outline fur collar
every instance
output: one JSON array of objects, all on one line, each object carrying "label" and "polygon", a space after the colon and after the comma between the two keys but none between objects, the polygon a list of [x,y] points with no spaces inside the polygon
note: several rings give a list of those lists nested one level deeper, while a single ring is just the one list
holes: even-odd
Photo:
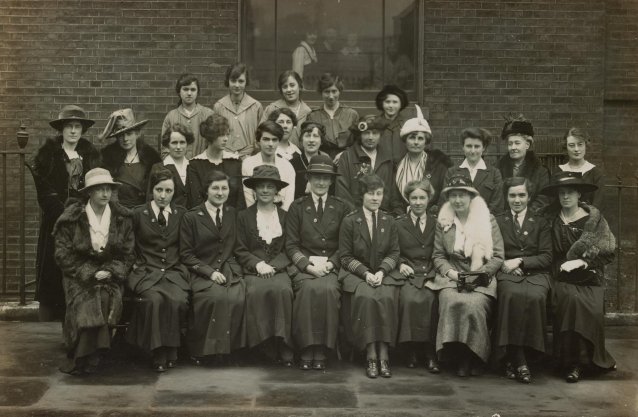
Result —
[{"label": "fur collar", "polygon": [[[62,136],[57,136],[52,138],[48,138],[34,156],[33,161],[33,165],[34,169],[37,174],[46,176],[50,174],[55,161],[60,161],[64,162],[68,159],[62,147]],[[97,161],[99,157],[99,153],[91,142],[84,138],[80,138],[76,147],[76,150],[83,160],[89,160],[93,162]]]},{"label": "fur collar", "polygon": [[[464,227],[465,231],[466,239],[464,251],[466,257],[471,257],[475,247],[478,246],[482,249],[486,260],[491,259],[493,251],[493,243],[491,227],[491,216],[487,205],[482,197],[476,196],[471,200],[469,208],[469,214]],[[437,220],[445,233],[454,225],[455,214],[454,210],[449,202],[445,202],[441,208]]]},{"label": "fur collar", "polygon": [[580,237],[571,247],[565,256],[567,260],[581,259],[590,260],[600,255],[614,254],[616,247],[616,240],[607,222],[596,207],[581,202],[579,206],[589,213],[589,218],[587,219],[583,228],[583,232]]},{"label": "fur collar", "polygon": [[448,167],[452,167],[453,163],[450,157],[440,150],[438,149],[431,150],[427,150],[426,152],[428,156],[428,163],[433,165],[438,164],[442,164]]},{"label": "fur collar", "polygon": [[[70,198],[67,202],[65,209],[56,222],[52,234],[55,235],[58,229],[67,223],[75,223],[81,219],[83,215],[86,217],[85,210],[86,202],[76,198]],[[111,215],[114,217],[130,217],[132,211],[115,202],[110,202],[109,204],[111,211]],[[87,224],[88,220],[86,220]]]},{"label": "fur collar", "polygon": [[[541,165],[540,161],[536,155],[533,150],[527,150],[524,160],[523,169],[520,176],[527,177],[533,172],[538,169]],[[497,163],[497,167],[502,174],[504,178],[508,178],[513,176],[513,168],[514,164],[512,159],[509,156],[509,154],[505,154],[499,159]]]},{"label": "fur collar", "polygon": [[[108,170],[109,170],[114,177],[118,177],[120,168],[123,164],[125,160],[127,152],[118,145],[117,141],[108,145],[102,149],[103,166]],[[145,143],[142,139],[138,139],[136,146],[140,163],[145,167],[147,177],[152,166],[156,163],[162,161],[157,151],[153,148]]]}]

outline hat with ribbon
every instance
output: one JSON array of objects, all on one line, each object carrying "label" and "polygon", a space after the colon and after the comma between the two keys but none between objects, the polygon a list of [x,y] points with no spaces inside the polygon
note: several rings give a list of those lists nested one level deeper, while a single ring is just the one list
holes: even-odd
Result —
[{"label": "hat with ribbon", "polygon": [[455,190],[463,190],[468,192],[475,197],[479,195],[479,192],[474,187],[470,178],[464,173],[459,171],[453,174],[449,179],[445,187],[441,192],[441,194],[446,200],[448,192]]},{"label": "hat with ribbon", "polygon": [[409,134],[415,132],[423,132],[432,133],[431,129],[427,121],[423,116],[420,106],[415,104],[417,116],[406,121],[401,128],[400,133],[400,138],[405,138]]},{"label": "hat with ribbon", "polygon": [[528,120],[520,113],[517,117],[511,114],[505,118],[506,121],[502,130],[501,137],[502,140],[506,140],[510,135],[520,134],[526,136],[527,141],[533,143],[534,130],[532,123]]},{"label": "hat with ribbon", "polygon": [[306,174],[326,174],[336,176],[341,175],[336,172],[336,166],[333,161],[328,155],[319,154],[312,157],[311,158],[307,167]]},{"label": "hat with ribbon", "polygon": [[134,114],[132,109],[129,108],[117,110],[110,115],[104,130],[99,136],[101,140],[119,135],[129,131],[143,127],[149,121],[147,120],[136,121]]},{"label": "hat with ribbon", "polygon": [[248,188],[255,189],[258,184],[265,181],[269,181],[274,183],[278,190],[287,187],[289,184],[286,182],[281,180],[279,172],[276,166],[268,165],[261,165],[253,168],[253,174],[251,177],[244,179],[243,183]]},{"label": "hat with ribbon", "polygon": [[566,187],[573,188],[582,193],[587,192],[591,192],[597,190],[598,188],[595,184],[589,183],[584,181],[580,172],[560,171],[552,176],[549,184],[542,189],[540,193],[547,195],[555,195],[560,187]]},{"label": "hat with ribbon", "polygon": [[122,184],[114,181],[109,171],[103,168],[95,168],[88,171],[85,176],[85,186],[77,191],[86,191],[90,188],[99,185],[105,185],[118,186]]},{"label": "hat with ribbon", "polygon": [[85,131],[95,123],[93,120],[88,119],[84,110],[80,107],[76,105],[67,105],[62,108],[58,115],[58,118],[49,122],[50,126],[59,131],[63,130],[65,124],[70,121],[77,121],[81,123],[84,131]]}]

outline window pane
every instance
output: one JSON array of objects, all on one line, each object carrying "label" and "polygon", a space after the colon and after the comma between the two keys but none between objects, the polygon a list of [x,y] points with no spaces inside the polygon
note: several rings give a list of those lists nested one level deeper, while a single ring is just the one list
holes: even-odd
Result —
[{"label": "window pane", "polygon": [[243,59],[250,69],[251,81],[250,89],[274,89],[276,85],[275,81],[277,74],[275,64],[275,1],[253,0],[246,0],[243,14],[242,47]]},{"label": "window pane", "polygon": [[[417,37],[417,26],[418,18],[416,2],[412,0],[394,0],[386,1],[385,20],[386,29],[385,38],[385,64],[380,65],[383,61],[379,59],[375,73],[378,74],[375,81],[377,85],[384,84],[394,84],[406,90],[413,90],[415,86],[414,76],[415,72]],[[383,72],[383,77],[378,76]]]}]

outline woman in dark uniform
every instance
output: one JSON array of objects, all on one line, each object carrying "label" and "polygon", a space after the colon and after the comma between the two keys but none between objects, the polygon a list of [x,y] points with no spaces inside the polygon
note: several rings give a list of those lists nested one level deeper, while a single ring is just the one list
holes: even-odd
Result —
[{"label": "woman in dark uniform", "polygon": [[427,214],[426,210],[435,191],[428,179],[409,181],[402,192],[409,203],[409,212],[397,219],[397,226],[401,256],[400,260],[399,271],[408,281],[401,288],[399,302],[400,326],[398,342],[404,344],[407,350],[407,367],[412,368],[416,367],[417,359],[417,351],[424,352],[426,360],[426,369],[432,373],[439,373],[440,369],[436,357],[435,347],[438,318],[438,302],[436,293],[426,286],[426,282],[434,277],[435,272],[432,261],[432,256],[436,224],[436,218]]},{"label": "woman in dark uniform", "polygon": [[287,215],[286,226],[286,250],[289,257],[299,271],[293,278],[293,289],[295,293],[293,308],[292,335],[297,347],[301,349],[299,369],[306,370],[312,369],[325,370],[327,349],[335,349],[339,322],[340,290],[337,275],[339,261],[338,242],[340,225],[348,210],[347,204],[340,199],[327,195],[336,173],[336,167],[328,155],[316,155],[310,159],[306,173],[311,193],[294,201]]},{"label": "woman in dark uniform", "polygon": [[[316,155],[327,155],[326,153],[319,150],[325,137],[325,130],[322,124],[314,122],[305,122],[301,125],[300,134],[300,143],[301,153],[295,153],[290,161],[296,173],[295,180],[295,198],[303,197],[309,194],[308,180],[305,174],[310,160]],[[335,194],[332,185],[330,194]]]},{"label": "woman in dark uniform", "polygon": [[496,324],[494,332],[494,343],[493,356],[496,361],[505,359],[506,377],[525,383],[530,383],[532,379],[526,357],[532,354],[544,354],[547,341],[545,330],[546,322],[546,301],[550,286],[549,271],[552,259],[551,237],[549,224],[531,209],[528,210],[528,204],[535,193],[529,180],[523,177],[510,177],[505,180],[505,198],[509,207],[508,211],[496,217],[503,239],[505,255],[505,260],[496,276],[497,280],[497,299],[498,303]]},{"label": "woman in dark uniform", "polygon": [[[154,165],[152,171],[162,166],[166,167],[173,174],[174,190],[171,202],[182,207],[187,207],[187,173],[189,161],[186,157],[186,153],[188,146],[192,144],[194,140],[194,136],[189,127],[176,123],[166,129],[161,139],[162,146],[168,150],[168,155],[160,162]],[[149,200],[153,199],[152,185],[149,184],[148,194]]]},{"label": "woman in dark uniform", "polygon": [[123,184],[118,190],[117,199],[124,207],[131,208],[146,202],[146,195],[148,187],[148,179],[150,171],[153,165],[161,161],[160,157],[157,151],[142,140],[141,135],[141,129],[149,120],[136,121],[132,109],[122,109],[112,113],[101,136],[102,139],[116,137],[116,142],[110,144],[102,149],[102,166],[108,170],[115,179]]},{"label": "woman in dark uniform", "polygon": [[183,216],[180,228],[180,255],[182,263],[188,268],[191,277],[192,305],[189,314],[187,337],[188,348],[196,364],[200,364],[202,357],[215,354],[228,354],[245,346],[244,316],[245,296],[245,287],[240,268],[233,255],[236,238],[236,212],[234,208],[226,204],[229,193],[229,177],[221,171],[210,171],[204,185],[207,192],[207,200],[189,211]]},{"label": "woman in dark uniform", "polygon": [[127,341],[152,354],[153,369],[159,373],[176,366],[177,350],[181,341],[181,331],[186,322],[188,307],[188,292],[190,288],[188,270],[179,261],[179,226],[186,209],[172,202],[175,181],[173,172],[167,168],[159,166],[151,172],[150,185],[153,195],[153,200],[134,209],[133,222],[136,240],[136,260],[127,281],[129,289],[138,297],[126,335]]},{"label": "woman in dark uniform", "polygon": [[592,372],[616,369],[615,361],[605,348],[604,321],[604,281],[603,266],[610,263],[615,256],[616,240],[605,219],[597,208],[580,201],[581,196],[596,191],[597,186],[583,181],[580,173],[565,171],[556,174],[542,193],[558,198],[561,208],[551,223],[554,256],[552,298],[554,354],[558,359],[565,372],[566,382],[575,383],[581,379],[583,370]]},{"label": "woman in dark uniform", "polygon": [[342,262],[338,280],[342,283],[344,326],[355,348],[359,350],[366,350],[367,363],[366,374],[369,378],[383,377],[389,379],[392,375],[389,364],[388,348],[395,345],[399,321],[398,314],[399,291],[404,279],[397,269],[400,254],[397,229],[394,219],[388,214],[379,210],[382,201],[385,186],[382,180],[375,174],[362,176],[359,180],[363,201],[363,206],[345,217],[341,226],[339,241],[339,254]]},{"label": "woman in dark uniform", "polygon": [[278,352],[278,357],[285,366],[292,366],[293,356],[291,331],[293,294],[290,277],[287,270],[291,263],[284,249],[286,212],[275,205],[274,200],[276,193],[289,184],[281,180],[277,168],[270,165],[261,165],[254,168],[252,177],[244,179],[244,185],[254,190],[257,202],[238,214],[237,227],[238,232],[236,251],[237,258],[243,270],[246,287],[246,324],[247,346],[253,348],[273,338]]}]

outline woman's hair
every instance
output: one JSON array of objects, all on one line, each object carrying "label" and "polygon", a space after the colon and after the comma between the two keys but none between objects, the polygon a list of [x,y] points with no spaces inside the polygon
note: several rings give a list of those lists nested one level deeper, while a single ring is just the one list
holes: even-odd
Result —
[{"label": "woman's hair", "polygon": [[303,89],[303,81],[300,75],[296,71],[292,70],[286,70],[279,75],[277,85],[278,91],[283,95],[282,89],[284,84],[287,82],[288,78],[293,77],[299,85],[300,94]]},{"label": "woman's hair", "polygon": [[379,176],[375,174],[370,174],[368,175],[364,175],[359,178],[359,185],[360,183],[362,193],[372,192],[378,189],[384,189],[385,187],[383,180]]},{"label": "woman's hair", "polygon": [[293,111],[288,108],[277,108],[269,115],[267,120],[271,121],[276,122],[280,114],[284,114],[292,120],[293,126],[297,126],[298,122],[297,118]]},{"label": "woman's hair", "polygon": [[179,77],[176,83],[175,90],[179,98],[178,107],[181,103],[180,91],[183,86],[187,86],[194,82],[196,84],[198,92],[197,97],[199,98],[201,90],[198,78],[194,74],[188,73],[182,73]]},{"label": "woman's hair", "polygon": [[414,180],[407,183],[404,188],[403,192],[406,199],[409,199],[411,193],[418,189],[425,191],[428,196],[428,199],[432,199],[435,192],[434,188],[428,179],[423,179],[419,180]]},{"label": "woman's hair", "polygon": [[230,128],[228,120],[225,117],[218,114],[213,114],[203,121],[200,125],[200,135],[205,138],[208,144],[213,143],[216,139],[229,133]]},{"label": "woman's hair", "polygon": [[488,147],[491,141],[491,134],[488,130],[474,127],[466,128],[461,132],[460,139],[461,145],[464,145],[467,138],[477,139],[481,141],[485,149]]},{"label": "woman's hair", "polygon": [[283,137],[284,133],[283,129],[280,125],[275,122],[271,120],[267,120],[259,124],[256,131],[256,141],[259,142],[264,132],[269,133],[277,137],[280,141]]},{"label": "woman's hair", "polygon": [[377,95],[375,99],[376,108],[380,111],[383,111],[383,104],[386,99],[389,95],[394,95],[398,97],[400,102],[400,111],[406,108],[409,103],[409,100],[406,92],[400,88],[396,86],[392,85],[388,85],[383,88]]},{"label": "woman's hair", "polygon": [[506,202],[510,187],[514,187],[524,185],[529,197],[535,193],[535,187],[533,183],[528,179],[524,177],[514,176],[516,177],[509,177],[504,180],[503,192],[505,199]]},{"label": "woman's hair", "polygon": [[248,86],[250,82],[249,74],[247,66],[243,63],[238,62],[231,65],[226,69],[224,85],[228,88],[230,80],[235,80],[245,73],[246,81],[246,86]]},{"label": "woman's hair", "polygon": [[430,144],[433,138],[433,137],[432,133],[428,132],[420,131],[414,131],[416,132],[411,132],[400,137],[401,141],[405,143],[407,139],[410,134],[415,133],[423,133],[425,137],[425,144],[426,146]]},{"label": "woman's hair", "polygon": [[170,135],[174,132],[181,134],[186,140],[187,144],[190,144],[194,142],[194,137],[192,132],[189,127],[186,126],[179,123],[177,123],[168,128],[164,133],[161,138],[161,143],[163,147],[168,147],[170,140]]},{"label": "woman's hair", "polygon": [[343,82],[339,76],[328,73],[323,73],[319,79],[317,83],[317,92],[321,94],[324,90],[334,85],[340,92],[343,92],[344,88]]},{"label": "woman's hair", "polygon": [[587,132],[585,130],[575,127],[571,127],[565,134],[563,138],[563,148],[566,149],[567,147],[567,138],[571,136],[573,137],[582,140],[587,146],[590,142],[590,138]]},{"label": "woman's hair", "polygon": [[152,191],[156,185],[160,182],[167,180],[174,180],[172,173],[169,169],[163,166],[158,166],[153,168],[150,174],[149,179],[149,184]]},{"label": "woman's hair", "polygon": [[300,143],[302,143],[302,140],[305,133],[311,133],[314,128],[317,128],[321,139],[322,144],[324,142],[326,133],[325,128],[322,124],[317,122],[311,121],[306,121],[301,124],[300,136]]},{"label": "woman's hair", "polygon": [[229,181],[229,176],[222,171],[216,170],[211,170],[207,175],[203,184],[204,186],[204,194],[206,195],[208,189],[213,182],[218,181]]}]

